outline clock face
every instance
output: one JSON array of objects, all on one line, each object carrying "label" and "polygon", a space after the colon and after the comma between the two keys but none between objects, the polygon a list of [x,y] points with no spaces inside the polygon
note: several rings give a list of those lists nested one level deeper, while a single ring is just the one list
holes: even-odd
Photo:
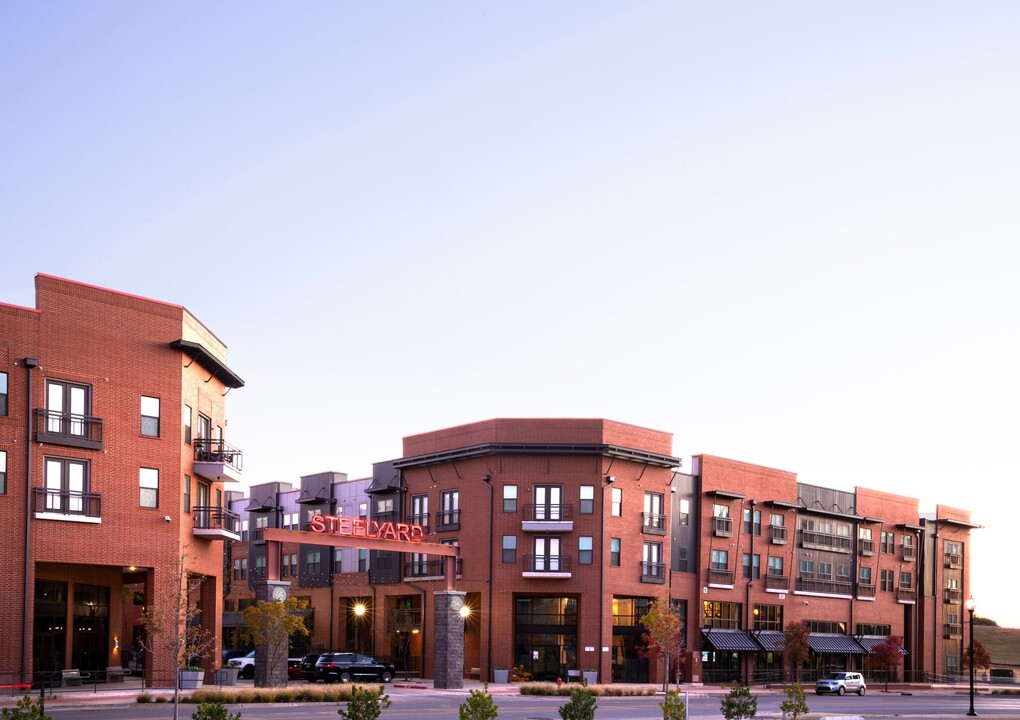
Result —
[{"label": "clock face", "polygon": [[458,596],[454,596],[451,600],[451,606],[453,610],[458,611],[462,608],[463,604],[463,599]]},{"label": "clock face", "polygon": [[272,594],[272,598],[277,601],[281,602],[287,599],[287,592],[285,588],[278,586],[273,589]]}]

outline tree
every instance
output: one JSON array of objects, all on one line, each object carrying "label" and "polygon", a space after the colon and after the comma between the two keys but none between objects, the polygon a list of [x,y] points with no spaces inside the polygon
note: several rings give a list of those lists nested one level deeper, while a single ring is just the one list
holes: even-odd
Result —
[{"label": "tree", "polygon": [[266,647],[266,657],[259,657],[257,661],[265,664],[270,685],[274,684],[273,678],[286,677],[286,673],[280,672],[281,668],[286,668],[290,636],[295,635],[308,635],[308,630],[303,619],[305,602],[289,596],[285,601],[259,601],[244,609],[241,616],[241,625],[234,632],[235,642],[262,646]]},{"label": "tree", "polygon": [[654,659],[662,657],[666,663],[665,674],[665,690],[668,690],[672,678],[683,663],[683,625],[676,613],[672,612],[668,598],[656,598],[650,602],[648,612],[638,620],[644,627],[642,638],[644,645],[641,655]]},{"label": "tree", "polygon": [[[142,648],[153,658],[165,653],[172,659],[178,674],[215,647],[216,637],[201,626],[201,611],[190,599],[201,587],[203,578],[189,574],[186,565],[186,557],[182,554],[161,592],[157,588],[156,597],[165,602],[144,608],[141,618],[141,625],[145,628],[147,637],[141,641]],[[174,720],[179,719],[179,678],[174,679]]]},{"label": "tree", "polygon": [[809,655],[810,647],[808,639],[810,632],[806,624],[798,622],[787,626],[781,644],[781,650],[785,665],[794,671],[795,679],[799,682],[801,667]]},{"label": "tree", "polygon": [[750,691],[748,687],[735,684],[721,702],[721,713],[728,720],[740,720],[752,718],[757,714],[757,698]]},{"label": "tree", "polygon": [[485,683],[482,690],[472,690],[466,700],[459,707],[459,720],[495,720],[498,715],[498,710],[491,695],[487,691],[487,683]]},{"label": "tree", "polygon": [[788,715],[795,720],[801,715],[807,714],[809,711],[806,701],[806,694],[804,689],[800,682],[795,682],[784,690],[788,699],[780,703],[780,709],[784,717]]},{"label": "tree", "polygon": [[900,636],[890,635],[882,642],[872,647],[872,653],[876,665],[885,670],[885,692],[888,692],[889,676],[903,661],[903,638]]},{"label": "tree", "polygon": [[381,710],[390,707],[390,700],[388,695],[382,693],[381,688],[378,692],[353,686],[351,698],[348,702],[348,707],[346,711],[342,709],[338,710],[338,714],[345,720],[377,720],[381,714]]},{"label": "tree", "polygon": [[664,702],[658,703],[663,712],[663,720],[687,720],[687,710],[682,696],[680,690],[668,690],[665,694]]},{"label": "tree", "polygon": [[13,708],[5,708],[0,711],[4,720],[51,720],[50,716],[44,714],[42,697],[37,701],[33,701],[31,697],[25,694]]},{"label": "tree", "polygon": [[[973,639],[974,657],[974,666],[975,670],[982,669],[990,669],[991,661],[990,655],[984,645],[978,639]],[[964,652],[963,665],[964,668],[969,668],[970,657],[969,648],[965,648]]]},{"label": "tree", "polygon": [[570,701],[558,709],[561,720],[594,720],[597,703],[595,694],[584,686],[571,688]]}]

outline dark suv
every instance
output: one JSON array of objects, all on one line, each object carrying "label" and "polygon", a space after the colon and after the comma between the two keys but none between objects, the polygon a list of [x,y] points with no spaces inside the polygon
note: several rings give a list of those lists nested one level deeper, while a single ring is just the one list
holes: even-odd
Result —
[{"label": "dark suv", "polygon": [[384,683],[390,682],[395,677],[395,666],[389,663],[381,663],[368,656],[352,653],[341,652],[337,653],[326,653],[320,656],[316,662],[316,677],[328,683],[334,682],[349,683],[357,681],[380,681]]},{"label": "dark suv", "polygon": [[315,683],[318,679],[316,671],[316,663],[319,658],[325,655],[330,655],[333,653],[325,653],[318,652],[306,654],[300,659],[300,676],[309,682]]}]

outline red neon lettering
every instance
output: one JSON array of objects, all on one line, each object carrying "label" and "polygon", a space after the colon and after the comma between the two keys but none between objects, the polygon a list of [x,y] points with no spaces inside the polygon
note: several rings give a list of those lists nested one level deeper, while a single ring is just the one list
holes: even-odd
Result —
[{"label": "red neon lettering", "polygon": [[410,525],[410,542],[422,542],[424,537],[424,531],[422,527],[417,525]]},{"label": "red neon lettering", "polygon": [[337,524],[338,520],[336,516],[328,516],[328,532],[331,534],[336,534],[337,530]]},{"label": "red neon lettering", "polygon": [[376,521],[371,521],[367,533],[367,537],[375,539],[378,539],[380,535],[380,524]]},{"label": "red neon lettering", "polygon": [[312,532],[321,533],[325,532],[325,518],[320,514],[315,514],[310,519],[310,529]]},{"label": "red neon lettering", "polygon": [[396,540],[397,538],[396,530],[392,522],[383,523],[381,534],[380,532],[380,538],[386,540]]},{"label": "red neon lettering", "polygon": [[338,518],[338,526],[336,534],[347,536],[353,535],[353,519],[348,517],[341,517]]},{"label": "red neon lettering", "polygon": [[367,520],[358,518],[353,521],[353,536],[363,537],[367,535]]},{"label": "red neon lettering", "polygon": [[400,523],[396,525],[396,535],[395,539],[402,540],[406,542],[410,542],[410,526],[404,523]]}]

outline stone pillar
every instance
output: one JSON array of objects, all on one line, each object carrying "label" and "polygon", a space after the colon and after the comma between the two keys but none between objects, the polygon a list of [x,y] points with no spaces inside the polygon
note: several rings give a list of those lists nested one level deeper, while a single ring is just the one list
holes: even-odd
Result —
[{"label": "stone pillar", "polygon": [[[281,627],[279,637],[269,638],[264,642],[255,646],[256,657],[254,678],[256,687],[286,687],[288,680],[287,658],[289,646],[289,638]],[[260,602],[281,601],[289,597],[290,581],[266,580],[255,582],[255,599]],[[276,662],[268,662],[267,658],[274,658]]]},{"label": "stone pillar", "polygon": [[464,663],[464,619],[459,612],[464,605],[465,592],[447,590],[435,593],[434,644],[434,687],[438,689],[463,689]]}]

